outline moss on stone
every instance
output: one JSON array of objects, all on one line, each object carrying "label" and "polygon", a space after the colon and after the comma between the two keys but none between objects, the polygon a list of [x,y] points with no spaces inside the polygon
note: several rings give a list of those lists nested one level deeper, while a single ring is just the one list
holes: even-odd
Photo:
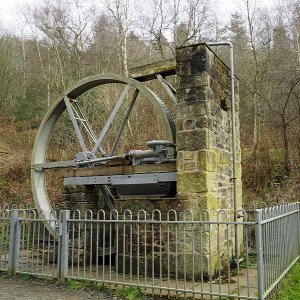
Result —
[{"label": "moss on stone", "polygon": [[219,154],[219,163],[222,164],[228,164],[229,166],[230,162],[230,153],[224,151],[220,151]]},{"label": "moss on stone", "polygon": [[207,169],[207,163],[208,165],[207,158],[207,150],[202,150],[198,152],[198,169],[203,171]]},{"label": "moss on stone", "polygon": [[215,172],[217,171],[218,163],[218,153],[217,155],[216,151],[209,151],[208,153],[208,157],[207,170],[211,172]]},{"label": "moss on stone", "polygon": [[205,192],[208,190],[207,182],[206,178],[207,174],[206,172],[199,171],[195,171],[197,172],[185,172],[177,173],[177,188],[178,192],[188,193],[192,193]]}]

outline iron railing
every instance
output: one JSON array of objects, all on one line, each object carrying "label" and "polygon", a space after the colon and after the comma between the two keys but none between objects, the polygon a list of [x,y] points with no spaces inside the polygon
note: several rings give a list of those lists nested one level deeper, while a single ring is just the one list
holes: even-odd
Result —
[{"label": "iron railing", "polygon": [[[58,235],[54,235],[50,233],[47,226],[47,222],[57,223],[57,228],[59,222],[56,217],[56,212],[51,212],[50,216],[50,220],[39,219],[36,210],[19,210],[18,212],[19,234],[15,243],[15,247],[18,251],[18,265],[17,272],[20,273],[37,275],[42,276],[56,277],[59,273],[58,267],[59,241]],[[56,221],[52,220],[56,219]]]},{"label": "iron railing", "polygon": [[9,270],[8,269],[9,248],[10,238],[11,218],[11,211],[9,210],[3,210],[1,211],[0,212],[0,270],[5,271]]},{"label": "iron railing", "polygon": [[[40,219],[34,210],[5,210],[0,213],[0,269],[12,273],[23,273],[55,277],[63,281],[67,279],[76,279],[99,282],[112,289],[125,286],[138,287],[148,293],[169,296],[200,297],[211,299],[215,297],[234,297],[238,299],[266,299],[275,288],[286,273],[299,257],[299,204],[295,203],[268,208],[238,212],[238,221],[234,223],[232,214],[225,210],[210,212],[206,210],[194,212],[190,211],[178,212],[171,210],[163,215],[158,209],[149,214],[143,210],[134,213],[128,209],[121,214],[115,211],[109,213],[102,210],[96,212],[62,211],[54,227],[59,228],[57,235],[48,231],[47,220]],[[234,241],[238,241],[238,257],[234,256],[235,252]],[[52,224],[55,217],[54,212],[50,217]]]},{"label": "iron railing", "polygon": [[256,223],[258,224],[257,241],[257,248],[262,247],[261,253],[261,260],[259,272],[261,272],[261,292],[266,298],[278,284],[283,277],[299,258],[300,248],[300,242],[299,235],[300,231],[299,216],[299,204],[290,204],[267,208],[261,211],[256,217]]}]

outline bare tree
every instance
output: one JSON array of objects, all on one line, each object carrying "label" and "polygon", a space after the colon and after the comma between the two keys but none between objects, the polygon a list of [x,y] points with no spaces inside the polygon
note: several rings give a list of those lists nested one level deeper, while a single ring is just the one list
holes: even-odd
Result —
[{"label": "bare tree", "polygon": [[14,109],[14,105],[12,95],[14,85],[17,89],[19,87],[16,83],[16,71],[15,64],[14,59],[15,61],[14,54],[13,56],[15,46],[13,41],[13,37],[12,37],[6,33],[0,33],[0,83],[1,87],[0,92],[0,120],[12,116],[12,111],[9,111]]},{"label": "bare tree", "polygon": [[130,12],[129,0],[112,0],[114,1],[107,0],[103,0],[102,2],[113,17],[116,22],[118,30],[118,52],[121,69],[122,74],[128,75],[128,65],[127,42],[127,38],[129,31],[130,26],[132,21],[130,19],[129,10]]},{"label": "bare tree", "polygon": [[266,23],[268,20],[268,15],[257,9],[254,2],[250,0],[245,0],[246,17],[248,28],[248,36],[250,45],[253,64],[252,80],[251,83],[253,111],[253,149],[255,150],[259,142],[260,124],[261,111],[260,110],[260,89],[264,80],[264,76],[269,64],[270,60],[270,48],[269,46],[271,42],[271,33]]},{"label": "bare tree", "polygon": [[[280,120],[280,125],[282,132],[283,141],[284,147],[284,163],[287,176],[291,176],[291,172],[289,156],[289,145],[288,130],[291,124],[295,121],[300,119],[300,108],[299,95],[296,91],[296,89],[299,85],[300,81],[300,77],[292,79],[288,83],[287,89],[287,94],[285,98],[282,97],[282,106],[276,109],[272,103],[266,98],[270,110],[274,113],[279,116]],[[289,107],[292,103],[293,110],[292,108],[293,113],[291,114]],[[298,108],[297,106],[298,103]]]}]

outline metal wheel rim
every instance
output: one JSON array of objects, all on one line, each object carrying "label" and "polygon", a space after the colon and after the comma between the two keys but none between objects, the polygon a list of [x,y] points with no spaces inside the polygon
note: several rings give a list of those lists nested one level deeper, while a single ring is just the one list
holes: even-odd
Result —
[{"label": "metal wheel rim", "polygon": [[[163,102],[151,91],[141,83],[134,79],[114,74],[107,74],[105,75],[98,75],[86,78],[70,88],[65,93],[65,95],[71,98],[75,99],[84,93],[98,86],[108,83],[114,83],[129,84],[142,93],[151,103],[155,108],[161,119],[168,139],[171,141],[175,142],[175,124],[169,112]],[[55,102],[48,111],[41,124],[37,133],[33,149],[32,158],[31,162],[32,166],[46,162],[46,154],[50,135],[56,123],[66,109],[64,98],[63,96]],[[45,183],[45,171],[32,167],[31,172],[31,182],[34,201],[41,218],[48,220],[48,229],[53,231],[53,218],[51,212],[52,210]]]}]

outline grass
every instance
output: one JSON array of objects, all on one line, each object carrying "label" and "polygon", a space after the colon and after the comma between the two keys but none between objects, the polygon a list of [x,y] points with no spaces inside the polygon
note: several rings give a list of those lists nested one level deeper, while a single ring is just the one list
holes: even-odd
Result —
[{"label": "grass", "polygon": [[115,293],[117,297],[118,297],[129,300],[141,300],[146,298],[146,296],[144,292],[139,288],[133,287],[135,288],[131,288],[117,289]]},{"label": "grass", "polygon": [[0,271],[0,278],[5,279],[11,278],[14,276],[9,275],[6,271]]},{"label": "grass", "polygon": [[11,275],[6,272],[7,271],[0,271],[0,278],[4,279],[17,278],[23,281],[27,281],[32,280],[38,278],[34,275],[28,274],[21,274]]},{"label": "grass", "polygon": [[108,290],[108,288],[103,284],[92,282],[76,280],[69,280],[67,283],[67,289],[75,291],[78,290],[88,289],[92,290],[96,290],[100,292],[107,292]]},{"label": "grass", "polygon": [[71,280],[67,282],[67,289],[74,291],[84,289],[86,288],[86,282],[83,281]]},{"label": "grass", "polygon": [[278,290],[277,293],[272,296],[271,300],[295,300],[300,299],[300,263],[299,260],[287,274],[281,282]]}]

